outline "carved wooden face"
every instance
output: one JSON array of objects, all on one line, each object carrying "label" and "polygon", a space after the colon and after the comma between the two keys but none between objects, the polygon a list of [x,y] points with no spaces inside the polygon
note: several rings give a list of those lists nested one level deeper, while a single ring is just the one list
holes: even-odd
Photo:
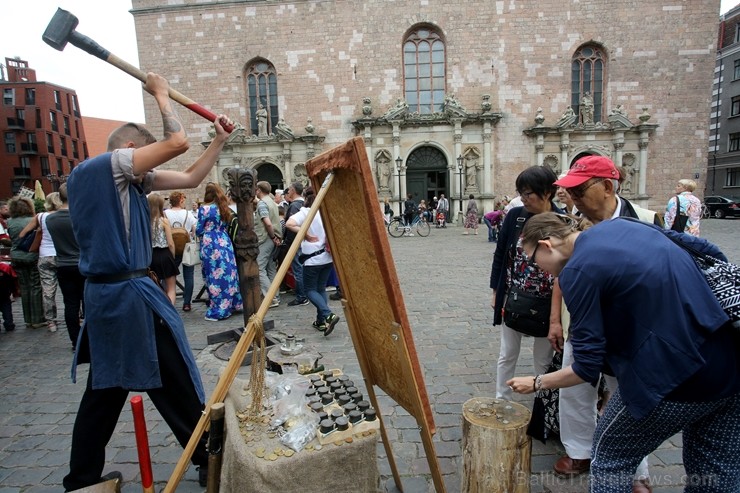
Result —
[{"label": "carved wooden face", "polygon": [[224,171],[224,177],[227,181],[229,185],[229,192],[232,199],[236,202],[250,202],[254,199],[256,190],[255,187],[257,180],[257,174],[256,170],[251,169],[229,168]]}]

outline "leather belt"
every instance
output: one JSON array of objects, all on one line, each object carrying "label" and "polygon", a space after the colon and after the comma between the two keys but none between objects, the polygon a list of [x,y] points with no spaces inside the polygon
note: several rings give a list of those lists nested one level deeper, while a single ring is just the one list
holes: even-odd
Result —
[{"label": "leather belt", "polygon": [[100,284],[105,283],[116,283],[124,281],[147,276],[147,269],[141,269],[139,270],[126,272],[113,274],[107,274],[87,277],[88,282]]}]

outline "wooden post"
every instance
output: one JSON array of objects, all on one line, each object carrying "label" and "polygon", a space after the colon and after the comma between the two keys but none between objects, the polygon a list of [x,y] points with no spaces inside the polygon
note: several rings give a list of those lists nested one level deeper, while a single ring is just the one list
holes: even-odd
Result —
[{"label": "wooden post", "polygon": [[531,450],[531,439],[526,432],[531,414],[527,408],[519,404],[499,399],[480,397],[468,400],[463,406],[463,431],[462,444],[463,466],[462,489],[463,493],[530,493]]}]

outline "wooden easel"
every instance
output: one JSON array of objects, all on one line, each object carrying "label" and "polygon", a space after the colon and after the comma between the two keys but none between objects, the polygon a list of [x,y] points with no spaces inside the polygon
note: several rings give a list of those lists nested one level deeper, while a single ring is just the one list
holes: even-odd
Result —
[{"label": "wooden easel", "polygon": [[[379,409],[374,387],[378,387],[416,418],[436,492],[446,492],[432,439],[435,429],[433,418],[390,248],[367,155],[362,138],[355,138],[306,162],[306,167],[317,194],[313,206],[290,248],[268,292],[254,317],[262,321],[315,214],[320,210],[344,296],[343,305],[347,322],[372,406]],[[250,320],[211,396],[198,423],[163,492],[174,492],[207,425],[212,404],[223,401],[256,334],[256,324]],[[402,492],[402,485],[381,413],[377,412],[381,422],[381,435],[397,488]]]},{"label": "wooden easel", "polygon": [[[432,414],[391,252],[363,139],[357,137],[306,162],[308,173],[314,187],[319,187],[329,172],[334,174],[333,185],[319,207],[344,296],[343,304],[347,322],[372,405],[379,409],[374,387],[378,386],[414,417],[417,421],[436,491],[443,493],[445,489],[432,439],[435,429]],[[384,424],[381,418],[381,435],[397,488],[403,490]]]}]

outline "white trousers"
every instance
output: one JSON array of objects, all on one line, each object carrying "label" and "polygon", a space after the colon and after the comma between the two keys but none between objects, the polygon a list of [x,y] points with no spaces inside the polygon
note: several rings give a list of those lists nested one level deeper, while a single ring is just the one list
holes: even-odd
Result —
[{"label": "white trousers", "polygon": [[[496,397],[500,399],[512,400],[513,392],[505,382],[515,376],[517,362],[519,358],[523,334],[512,329],[502,324],[500,353],[497,365]],[[533,358],[534,374],[544,374],[552,360],[553,351],[549,342],[546,337],[526,337],[533,340]]]},{"label": "white trousers", "polygon": [[[588,382],[571,387],[560,389],[559,402],[560,437],[567,455],[573,459],[590,459],[594,433],[596,427],[598,394],[597,389]],[[570,341],[565,341],[563,351],[563,369],[573,363],[573,349]],[[647,457],[644,457],[638,467],[635,475],[635,479],[649,477]],[[617,378],[610,376],[604,375],[609,391],[615,392],[618,387]]]}]

